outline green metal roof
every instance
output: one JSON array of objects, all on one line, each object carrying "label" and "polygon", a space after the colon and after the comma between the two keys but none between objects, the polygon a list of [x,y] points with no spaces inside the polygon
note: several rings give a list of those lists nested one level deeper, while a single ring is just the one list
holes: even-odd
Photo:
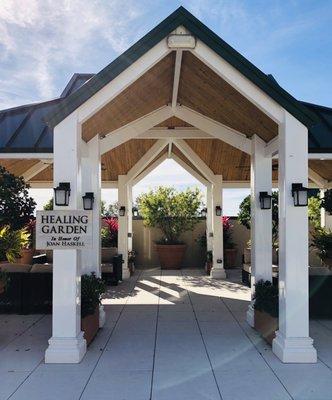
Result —
[{"label": "green metal roof", "polygon": [[46,121],[51,128],[55,126],[106,85],[179,26],[183,26],[234,67],[279,104],[301,122],[309,128],[314,124],[318,122],[316,113],[298,101],[260,70],[191,14],[184,7],[180,7],[126,51],[88,81],[85,85],[69,96],[60,104],[46,117]]}]

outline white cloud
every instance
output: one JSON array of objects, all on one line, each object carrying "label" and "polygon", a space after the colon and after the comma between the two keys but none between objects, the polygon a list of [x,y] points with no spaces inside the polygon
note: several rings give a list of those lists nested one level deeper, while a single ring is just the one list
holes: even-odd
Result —
[{"label": "white cloud", "polygon": [[129,29],[131,24],[141,13],[142,9],[136,1],[127,1],[125,8],[122,1],[116,0],[106,2],[101,0],[86,1],[76,0],[45,0],[41,1],[33,0],[1,0],[0,5],[0,49],[2,56],[0,67],[0,109],[36,100],[52,98],[59,94],[59,89],[56,83],[57,74],[66,71],[70,73],[77,72],[76,68],[85,68],[83,60],[89,60],[92,65],[94,56],[99,67],[98,42],[103,44],[102,59],[107,59],[106,64],[112,60],[116,54],[124,51],[139,32]]}]

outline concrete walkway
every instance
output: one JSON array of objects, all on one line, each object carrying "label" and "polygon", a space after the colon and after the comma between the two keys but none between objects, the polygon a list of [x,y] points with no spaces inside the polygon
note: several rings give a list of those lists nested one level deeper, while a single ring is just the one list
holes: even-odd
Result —
[{"label": "concrete walkway", "polygon": [[0,399],[67,400],[83,399],[88,400],[181,400],[261,400],[297,399],[332,400],[332,321],[311,321],[311,332],[320,357],[316,365],[286,365],[279,362],[270,349],[246,323],[244,319],[249,299],[249,289],[238,284],[239,271],[231,271],[228,281],[212,281],[197,270],[166,272],[156,269],[138,272],[135,277],[111,290],[104,302],[107,313],[107,324],[99,333],[81,364],[77,365],[44,365],[43,356],[50,333],[50,316],[0,316]]}]

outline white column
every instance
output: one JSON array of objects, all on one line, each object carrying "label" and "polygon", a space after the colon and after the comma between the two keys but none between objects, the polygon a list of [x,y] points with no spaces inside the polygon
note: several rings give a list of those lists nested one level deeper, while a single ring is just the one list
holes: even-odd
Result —
[{"label": "white column", "polygon": [[132,251],[133,247],[133,222],[132,220],[133,216],[132,211],[133,205],[132,188],[132,184],[128,181],[127,187],[128,195],[126,209],[128,210],[127,214],[128,224],[128,252]]},{"label": "white column", "polygon": [[213,236],[212,238],[213,233],[212,220],[213,214],[212,216],[213,211],[212,196],[212,185],[213,184],[209,183],[206,188],[206,206],[207,210],[206,221],[206,229],[207,247],[207,251],[212,251],[213,247]]},{"label": "white column", "polygon": [[100,151],[100,140],[97,134],[87,145],[88,149],[86,156],[82,158],[82,194],[89,192],[94,192],[93,219],[93,240],[92,249],[82,250],[82,274],[94,272],[99,278],[101,275],[101,240],[100,236],[101,222],[101,174]]},{"label": "white column", "polygon": [[265,157],[265,142],[255,134],[252,139],[251,174],[251,299],[251,303],[248,308],[247,315],[247,321],[250,326],[254,327],[254,320],[253,297],[255,289],[254,283],[262,279],[272,281],[272,209],[268,210],[262,210],[260,206],[259,193],[264,191],[271,195],[272,185],[272,160],[271,156]]},{"label": "white column", "polygon": [[[93,230],[92,249],[82,250],[82,274],[87,274],[94,272],[96,276],[101,277],[101,238],[100,234],[101,226],[101,172],[100,149],[100,139],[97,134],[93,139],[90,140],[87,146],[87,154],[82,159],[82,194],[89,192],[94,192],[94,201],[92,214]],[[105,321],[105,314],[104,307],[100,304],[99,311],[99,326],[103,328]]]},{"label": "white column", "polygon": [[279,130],[279,329],[273,342],[273,351],[283,362],[296,363],[312,363],[317,361],[317,355],[312,340],[309,336],[308,283],[308,222],[307,207],[294,207],[292,192],[292,183],[302,183],[304,187],[308,185],[308,149],[307,128],[285,111],[285,118],[284,123]]},{"label": "white column", "polygon": [[220,279],[225,279],[226,275],[223,264],[223,229],[222,216],[216,216],[216,207],[220,206],[222,211],[222,175],[215,175],[215,180],[212,186],[212,216],[213,238],[213,266],[210,274],[211,278]]},{"label": "white column", "polygon": [[128,231],[129,233],[128,226],[128,199],[129,193],[128,188],[127,175],[119,175],[118,180],[118,202],[120,207],[124,206],[126,209],[124,217],[119,215],[118,220],[119,225],[118,236],[118,253],[123,255],[123,260],[123,272],[122,270],[123,279],[126,279],[130,277],[130,273],[128,267]]},{"label": "white column", "polygon": [[[45,363],[79,363],[86,352],[86,343],[81,330],[80,303],[80,250],[54,250],[53,259],[53,300],[52,333],[45,355]],[[81,149],[83,145],[81,137],[81,128],[77,121],[77,116],[74,112],[54,128],[54,185],[56,186],[61,182],[70,182],[71,190],[69,207],[55,207],[55,209],[73,210],[82,209],[81,186]]]}]

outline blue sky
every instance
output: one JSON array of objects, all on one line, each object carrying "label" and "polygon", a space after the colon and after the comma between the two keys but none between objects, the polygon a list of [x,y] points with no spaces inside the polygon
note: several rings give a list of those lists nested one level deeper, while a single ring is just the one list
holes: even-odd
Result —
[{"label": "blue sky", "polygon": [[[97,72],[179,6],[184,6],[231,45],[266,73],[271,73],[284,88],[297,98],[332,107],[332,86],[331,82],[332,60],[332,1],[314,0],[263,1],[257,0],[238,1],[194,0],[187,1],[117,0],[0,0],[0,109],[51,98],[58,96],[74,72]],[[159,167],[159,178],[149,177],[141,186],[147,187],[155,182],[173,182],[176,174],[179,186],[188,184],[188,177],[175,166],[168,175],[169,165]],[[225,193],[225,209],[236,209],[233,197],[229,199]],[[238,198],[244,195],[237,193]]]}]

